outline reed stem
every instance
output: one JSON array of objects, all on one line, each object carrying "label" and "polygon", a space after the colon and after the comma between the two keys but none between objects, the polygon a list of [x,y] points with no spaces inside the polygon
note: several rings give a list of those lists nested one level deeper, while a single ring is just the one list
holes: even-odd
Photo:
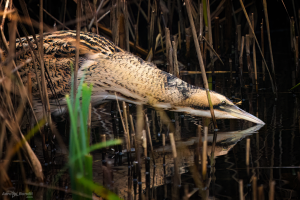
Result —
[{"label": "reed stem", "polygon": [[175,176],[174,179],[174,184],[173,199],[178,199],[178,195],[179,195],[178,191],[178,187],[179,187],[181,183],[178,164],[178,161],[176,148],[175,141],[173,133],[172,133],[169,134],[172,150],[174,162],[174,169],[175,173],[174,171]]},{"label": "reed stem", "polygon": [[260,187],[259,185],[258,192],[258,200],[264,200],[265,199],[264,194],[264,189],[262,184]]},{"label": "reed stem", "polygon": [[257,200],[257,178],[258,177],[254,176],[252,182],[252,200]]},{"label": "reed stem", "polygon": [[204,121],[204,132],[203,143],[202,160],[201,159],[202,167],[202,176],[203,180],[206,180],[207,166],[207,145],[208,129],[208,119],[204,118],[203,117]]},{"label": "reed stem", "polygon": [[189,0],[185,0],[186,4],[187,11],[190,23],[192,29],[193,39],[194,37],[194,42],[196,49],[202,75],[203,80],[207,95],[208,103],[209,101],[211,115],[213,119],[214,127],[216,130],[217,128],[218,130],[216,121],[212,104],[211,100],[210,95],[207,78],[205,71],[205,69],[201,53],[200,48],[197,37],[193,18],[191,13],[190,6],[190,2]]},{"label": "reed stem", "polygon": [[275,181],[270,181],[270,185],[268,186],[270,186],[269,195],[269,200],[274,200],[275,195],[274,197],[275,193]]},{"label": "reed stem", "polygon": [[[256,87],[256,93],[258,93],[258,85],[257,70],[256,55],[256,53],[255,42],[253,33],[251,31],[251,42],[253,49],[253,62],[255,77],[255,83],[254,83]],[[254,31],[254,15],[252,12],[251,17],[251,24]]]},{"label": "reed stem", "polygon": [[243,59],[244,43],[244,36],[242,36],[241,45],[239,59],[239,75],[240,83],[241,87],[244,87],[243,74]]},{"label": "reed stem", "polygon": [[[267,70],[269,74],[270,78],[270,80],[272,87],[273,92],[277,97],[277,91],[276,80],[273,81],[273,78],[274,76],[275,79],[275,70],[274,70],[273,71],[273,77],[272,78],[271,74],[268,67],[265,59],[262,54],[262,52],[257,39],[254,33],[252,26],[249,26],[251,29],[255,38],[256,43],[259,50],[261,54]],[[269,28],[268,23],[267,13],[265,12],[266,17],[268,33],[269,42],[270,50],[272,65],[273,69],[274,69],[274,63],[273,58],[272,50],[270,40]],[[242,0],[240,0],[240,3],[244,12],[246,18],[248,22],[248,24],[251,24],[250,20],[247,13],[244,5]],[[266,11],[266,0],[263,0],[264,4],[265,11]]]},{"label": "reed stem", "polygon": [[244,200],[244,196],[243,187],[243,180],[239,180],[239,195],[240,199],[239,197],[240,200]]},{"label": "reed stem", "polygon": [[146,123],[147,129],[147,133],[148,141],[150,145],[151,155],[152,153],[153,164],[155,165],[154,151],[153,148],[151,136],[149,121],[147,115],[145,114]]},{"label": "reed stem", "polygon": [[250,140],[251,139],[247,138],[246,143],[246,165],[249,166],[249,162],[250,152]]}]

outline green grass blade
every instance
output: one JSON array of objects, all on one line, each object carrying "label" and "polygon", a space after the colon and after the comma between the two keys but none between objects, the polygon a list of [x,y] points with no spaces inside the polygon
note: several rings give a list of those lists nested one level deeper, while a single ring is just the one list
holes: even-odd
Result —
[{"label": "green grass blade", "polygon": [[122,140],[118,139],[114,140],[112,140],[105,142],[98,143],[91,146],[87,148],[87,149],[84,153],[83,151],[78,153],[78,154],[72,157],[70,157],[69,162],[69,166],[72,166],[72,164],[81,157],[82,157],[87,154],[95,150],[110,146],[112,146],[122,144]]},{"label": "green grass blade", "polygon": [[[89,111],[89,107],[92,93],[92,90],[93,86],[91,85],[89,86],[85,83],[82,88],[82,112],[84,123],[83,123],[85,130],[86,130],[88,129],[87,124]],[[86,133],[85,137],[88,138],[88,132],[86,131]]]},{"label": "green grass blade", "polygon": [[122,144],[122,140],[120,139],[115,139],[117,140],[113,140],[105,142],[98,143],[93,145],[88,148],[88,151],[89,153],[95,150],[103,148],[109,146],[117,145]]},{"label": "green grass blade", "polygon": [[[74,148],[71,147],[70,151],[72,152],[71,157],[72,157],[78,153],[81,152],[80,149],[79,143],[77,137],[77,127],[75,115],[72,107],[70,99],[68,95],[66,95],[67,106],[68,106],[70,116],[71,126],[71,133],[70,137],[71,139],[70,141],[72,146],[73,142],[72,144],[73,141],[75,146]],[[79,166],[81,171],[83,172],[83,166],[82,162],[79,162]]]},{"label": "green grass blade", "polygon": [[294,89],[300,85],[300,83],[299,83],[293,87],[288,91],[290,91]]},{"label": "green grass blade", "polygon": [[35,132],[36,134],[39,130],[39,127],[45,126],[44,125],[46,121],[44,120],[46,119],[42,119],[38,124],[33,127],[35,128],[32,128],[24,138],[25,139],[20,140],[14,147],[13,150],[13,154],[17,152],[23,145],[23,144],[35,135]]},{"label": "green grass blade", "polygon": [[74,105],[74,89],[73,91],[74,85],[74,68],[72,60],[70,63],[71,73],[71,88],[72,88],[70,93],[71,99],[71,105]]},{"label": "green grass blade", "polygon": [[79,110],[80,126],[80,131],[79,135],[81,146],[81,151],[86,152],[87,148],[87,140],[88,138],[86,137],[87,133],[86,119],[84,119],[82,112],[82,110]]},{"label": "green grass blade", "polygon": [[81,78],[80,83],[77,89],[76,100],[75,98],[74,113],[73,113],[75,116],[76,122],[77,124],[78,116],[78,112],[80,109],[80,98],[82,93],[82,89],[84,78],[83,76],[82,79]]},{"label": "green grass blade", "polygon": [[85,178],[81,175],[79,175],[76,177],[78,181],[87,187],[92,191],[99,196],[100,196],[105,199],[116,200],[120,200],[121,198],[117,195],[106,188],[100,185],[96,184],[92,181],[89,180]]}]

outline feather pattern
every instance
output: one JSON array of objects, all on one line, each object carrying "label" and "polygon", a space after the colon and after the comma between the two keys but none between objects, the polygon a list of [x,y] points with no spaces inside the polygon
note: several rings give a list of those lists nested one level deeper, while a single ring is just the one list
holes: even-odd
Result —
[{"label": "feather pattern", "polygon": [[[179,112],[186,112],[200,116],[210,117],[208,101],[205,90],[191,85],[172,75],[157,68],[155,65],[119,48],[106,38],[92,33],[85,33],[81,32],[79,49],[80,55],[78,78],[79,80],[85,73],[85,82],[94,84],[91,102],[95,106],[108,100],[115,100],[117,95],[120,100],[138,104],[147,104],[154,107],[158,107]],[[54,93],[50,88],[51,84],[48,83],[48,94],[52,113],[58,115],[65,113],[66,107],[65,95],[69,93],[71,88],[71,63],[75,63],[75,51],[76,31],[59,31],[51,33],[44,33],[43,38],[44,62],[50,78],[53,84]],[[33,65],[33,61],[28,64],[19,70],[20,74],[25,85],[27,84],[27,75],[30,71],[33,86],[34,108],[38,118],[42,118],[42,106],[38,89],[35,71]],[[26,59],[32,56],[29,50],[29,42],[24,38],[16,40],[16,51],[24,52],[17,57],[17,64],[23,63]],[[222,95],[215,92],[211,92],[211,97],[214,107],[218,107],[226,102],[226,105],[233,106],[232,102]],[[235,118],[223,112],[215,113],[217,118]],[[32,36],[28,38],[33,45],[34,51],[38,51],[37,45]],[[99,113],[99,109],[94,108],[95,117]],[[57,99],[62,107],[62,109],[58,108]],[[37,78],[40,79],[40,70],[38,70]],[[36,59],[38,69],[41,68],[37,59]]]}]

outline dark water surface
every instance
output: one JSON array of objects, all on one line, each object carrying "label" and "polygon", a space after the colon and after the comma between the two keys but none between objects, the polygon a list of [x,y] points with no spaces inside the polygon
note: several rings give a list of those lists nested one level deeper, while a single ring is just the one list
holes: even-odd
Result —
[{"label": "dark water surface", "polygon": [[[268,198],[269,186],[270,179],[275,181],[275,199],[299,199],[300,185],[300,173],[299,169],[300,159],[300,150],[299,148],[300,142],[298,118],[299,100],[297,96],[287,93],[279,93],[277,102],[271,95],[261,95],[256,99],[259,103],[258,107],[258,116],[267,124],[258,131],[259,132],[247,137],[251,139],[250,164],[248,170],[245,163],[246,147],[246,140],[244,139],[236,144],[229,153],[216,159],[216,165],[215,182],[219,189],[215,196],[221,199],[239,199],[238,181],[242,179],[244,184],[244,194],[247,193],[246,198],[251,199],[252,191],[252,179],[255,175],[258,180],[258,186],[263,184],[265,197]],[[256,100],[253,100],[252,104],[255,111]]]},{"label": "dark water surface", "polygon": [[[265,199],[269,199],[270,181],[275,181],[275,199],[299,199],[300,185],[300,172],[299,168],[300,160],[300,140],[298,118],[299,101],[298,94],[284,93],[279,93],[277,102],[272,94],[262,94],[258,95],[254,94],[247,94],[248,100],[244,100],[241,107],[246,110],[262,119],[266,124],[261,129],[256,132],[251,130],[247,133],[239,133],[234,131],[243,130],[255,125],[253,123],[237,120],[218,120],[218,124],[221,130],[219,132],[234,133],[229,138],[217,143],[216,155],[220,155],[215,160],[216,164],[214,170],[210,169],[211,174],[209,176],[210,180],[209,193],[210,198],[225,199],[239,199],[239,181],[243,179],[243,190],[246,199],[253,199],[253,194],[252,186],[253,176],[257,177],[257,186],[263,186],[263,194]],[[182,181],[181,185],[190,184],[190,189],[195,187],[191,173],[186,173],[182,175]],[[246,165],[246,138],[250,138],[250,162],[248,168]],[[239,141],[237,138],[233,139],[237,134],[244,134],[244,138]],[[224,133],[219,133],[217,137],[222,138]],[[193,198],[200,198],[194,195]]]},{"label": "dark water surface", "polygon": [[[204,187],[209,199],[240,199],[239,185],[239,181],[243,179],[243,191],[246,199],[253,199],[253,191],[252,186],[254,175],[257,179],[257,186],[262,188],[264,199],[269,199],[270,181],[275,181],[275,199],[299,199],[300,185],[300,172],[299,168],[300,160],[300,140],[298,120],[298,115],[299,101],[297,94],[285,93],[280,93],[276,102],[272,94],[264,94],[256,95],[255,93],[251,95],[247,95],[251,100],[244,100],[241,107],[246,110],[262,119],[267,125],[255,127],[253,123],[239,120],[218,120],[219,130],[215,155],[217,155],[215,168],[209,167],[208,184],[210,188]],[[184,185],[188,185],[190,193],[197,187],[194,183],[193,176],[188,166],[193,165],[193,159],[188,159],[188,153],[184,152],[180,155],[182,160],[179,165],[181,170],[181,185],[180,194],[184,194],[183,189]],[[156,186],[152,195],[156,199],[175,198],[169,190],[174,191],[170,185],[166,195],[166,187],[162,186]],[[180,134],[186,136],[181,142],[185,141],[185,145],[189,146],[190,152],[195,152],[196,148],[192,146],[190,141],[197,135],[191,133],[187,136],[187,132]],[[246,165],[246,138],[250,138],[250,153],[249,166]],[[197,191],[190,199],[200,199]],[[160,179],[161,174],[156,170],[156,179]],[[208,155],[210,155],[211,140],[208,146]],[[161,147],[156,150],[161,152]],[[192,126],[190,121],[190,130]],[[238,131],[240,130],[249,130],[247,131]]]},{"label": "dark water surface", "polygon": [[[299,93],[279,93],[276,102],[273,95],[259,91],[259,95],[249,89],[251,93],[244,93],[244,99],[237,93],[224,90],[224,88],[217,87],[216,90],[232,98],[235,94],[235,101],[243,103],[240,107],[263,120],[266,124],[262,126],[241,120],[217,120],[219,128],[215,150],[215,167],[211,167],[210,159],[213,137],[212,131],[208,136],[208,172],[205,182],[198,178],[191,171],[194,164],[198,138],[196,128],[202,119],[186,116],[179,114],[179,122],[181,133],[176,141],[178,170],[180,174],[179,186],[174,187],[174,180],[176,183],[176,170],[168,136],[169,130],[166,125],[160,125],[156,115],[155,134],[151,135],[155,154],[155,168],[152,157],[141,156],[142,164],[142,179],[140,184],[132,167],[128,167],[127,154],[123,149],[122,157],[116,148],[106,149],[105,164],[103,166],[103,152],[97,151],[93,153],[94,164],[93,169],[94,181],[105,185],[124,199],[184,199],[185,194],[191,193],[191,199],[217,199],[240,199],[240,192],[239,181],[243,180],[243,192],[246,199],[253,199],[253,192],[252,185],[254,176],[257,177],[257,186],[262,188],[264,199],[269,199],[270,181],[275,181],[275,199],[300,199],[300,149],[299,120],[298,114],[299,110]],[[65,165],[68,155],[56,144],[56,153],[51,164],[45,165],[41,148],[41,139],[38,135],[35,139],[37,157],[41,160],[46,178],[46,186],[43,191],[38,186],[31,186],[35,199],[62,199],[71,198],[71,194],[56,190],[49,190],[49,184],[58,188],[65,189],[70,188],[68,170],[56,181],[57,174]],[[249,167],[246,166],[246,140],[250,138],[250,148]],[[66,145],[68,143],[68,137],[67,130],[57,125]],[[13,181],[16,188],[23,188],[22,183],[16,180],[23,179],[19,176],[12,176]],[[153,133],[152,118],[153,111],[149,108],[147,112],[150,120],[150,128]],[[166,147],[162,148],[162,134],[167,134]],[[202,188],[199,190],[195,180],[202,181]],[[15,174],[14,167],[20,164],[12,164],[11,174]],[[168,113],[171,120],[176,118],[173,112]],[[135,106],[131,106],[130,112],[135,114]],[[140,185],[143,196],[138,195]],[[94,140],[99,141],[99,136],[95,136]],[[133,152],[132,157],[136,158]],[[198,163],[201,165],[201,158]],[[31,177],[35,176],[31,172]]]},{"label": "dark water surface", "polygon": [[[275,199],[299,199],[300,183],[300,173],[299,169],[300,159],[300,141],[298,121],[298,115],[299,101],[297,94],[285,93],[280,93],[276,102],[272,94],[253,94],[244,95],[249,98],[243,100],[241,108],[257,116],[267,124],[263,126],[259,126],[252,123],[240,120],[218,120],[219,129],[215,151],[216,158],[215,160],[216,164],[213,169],[208,162],[208,175],[203,187],[200,191],[206,191],[206,198],[215,199],[240,199],[239,186],[239,181],[243,179],[243,191],[246,199],[253,199],[253,191],[252,186],[254,175],[257,179],[257,186],[262,188],[262,194],[265,199],[269,199],[270,181],[275,181]],[[168,141],[163,154],[162,141],[162,132],[152,136],[154,146],[156,167],[153,167],[152,158],[150,156],[150,184],[147,186],[145,167],[143,162],[142,176],[142,190],[146,199],[180,199],[184,198],[184,187],[188,188],[189,193],[194,193],[190,199],[198,199],[202,197],[197,190],[197,186],[194,181],[195,176],[190,167],[194,165],[194,156],[197,149],[196,124],[199,124],[199,119],[186,116],[181,121],[181,139],[176,141],[180,176],[180,186],[176,188],[178,196],[174,196],[174,188],[173,184],[175,180],[174,165],[170,145]],[[127,169],[123,170],[121,166],[114,169],[122,176],[116,175],[114,184],[118,189],[118,193],[123,199],[128,199],[128,182]],[[249,167],[246,166],[246,139],[250,138],[250,150]],[[212,131],[208,138],[208,154],[210,158],[212,146]],[[163,158],[165,154],[166,171],[164,174],[163,163]],[[167,130],[164,131],[168,136]],[[134,197],[133,191],[131,196]],[[163,176],[167,176],[166,180]],[[136,198],[140,198],[137,194]],[[146,159],[142,157],[143,161]],[[153,190],[151,189],[154,184]]]}]

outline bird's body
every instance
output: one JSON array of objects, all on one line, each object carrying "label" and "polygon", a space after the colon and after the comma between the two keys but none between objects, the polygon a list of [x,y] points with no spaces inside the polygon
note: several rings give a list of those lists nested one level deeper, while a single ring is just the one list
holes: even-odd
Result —
[{"label": "bird's body", "polygon": [[[93,84],[92,104],[95,105],[107,100],[115,100],[116,96],[121,100],[137,104],[147,104],[151,106],[181,112],[185,112],[194,115],[206,117],[210,117],[209,108],[205,90],[201,88],[193,86],[170,74],[159,69],[155,65],[121,49],[105,38],[101,36],[91,33],[81,33],[79,49],[80,55],[80,67],[78,73],[78,80],[85,74],[85,82]],[[51,104],[51,112],[60,112],[55,98],[59,99],[61,106],[65,105],[64,96],[70,92],[71,78],[71,63],[75,63],[75,51],[76,31],[59,31],[43,35],[44,47],[44,62],[52,82],[54,91],[52,92],[48,83],[48,94]],[[258,123],[263,123],[262,121],[237,107],[228,99],[222,95],[212,91],[211,97],[215,110],[215,114],[217,118],[239,118],[244,119]],[[41,112],[42,107],[40,103],[35,71],[33,65],[33,61],[19,70],[24,83],[26,84],[28,71],[31,75],[33,86],[33,95],[36,100],[34,107],[38,116]],[[17,62],[24,62],[27,58],[32,56],[28,48],[28,44],[27,39],[23,38],[17,41],[16,46],[17,51],[24,48],[28,50],[23,55],[18,58]],[[38,47],[34,44],[34,51]],[[29,40],[34,40],[31,36]]]},{"label": "bird's body", "polygon": [[[55,93],[59,96],[64,96],[69,93],[70,89],[71,69],[71,63],[75,63],[75,53],[76,31],[58,31],[50,34],[43,34],[44,60],[45,67],[48,69],[49,75],[54,86]],[[122,51],[122,50],[104,37],[91,33],[81,33],[80,48],[80,63],[84,62],[85,58],[84,54],[107,53],[112,53]],[[25,85],[28,80],[27,75],[30,71],[33,85],[33,97],[39,97],[38,86],[37,87],[36,75],[33,61],[19,70],[21,76]],[[17,65],[32,57],[32,56],[28,42],[25,37],[17,40],[16,45],[16,52],[25,50],[25,53],[21,53],[17,60]],[[32,35],[29,39],[34,51],[38,50],[37,46]],[[50,99],[55,98],[55,94],[50,89],[50,85],[48,85],[48,95]],[[39,72],[40,70],[40,64],[36,58],[36,62]],[[36,35],[37,40],[39,40],[39,35]],[[37,75],[40,79],[40,74]]]}]

